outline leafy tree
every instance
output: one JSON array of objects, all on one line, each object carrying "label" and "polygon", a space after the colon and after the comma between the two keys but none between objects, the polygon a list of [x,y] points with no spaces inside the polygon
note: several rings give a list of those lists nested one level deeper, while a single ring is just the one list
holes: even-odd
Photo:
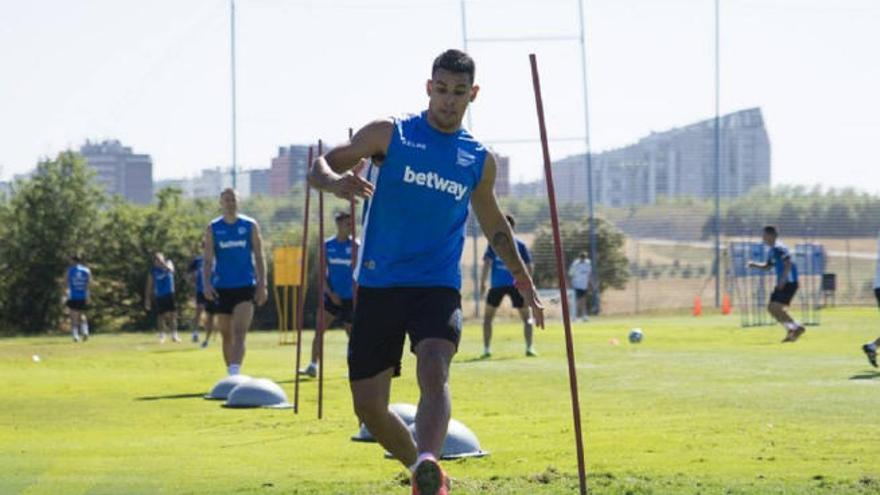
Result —
[{"label": "leafy tree", "polygon": [[66,270],[74,253],[91,250],[97,230],[96,220],[104,195],[93,180],[93,173],[80,156],[70,151],[64,151],[53,160],[48,159],[39,163],[33,178],[16,183],[15,193],[0,211],[4,242],[0,246],[0,257],[3,261],[3,276],[0,280],[0,310],[8,326],[27,333],[35,333],[56,327],[63,314],[62,306],[66,285]]},{"label": "leafy tree", "polygon": [[[596,217],[596,233],[598,261],[594,263],[594,269],[598,269],[601,292],[609,288],[623,289],[629,277],[628,260],[625,254],[623,233],[610,222],[600,217]],[[531,248],[534,254],[534,276],[536,284],[540,287],[550,287],[558,285],[551,226],[547,223],[538,229]],[[563,249],[563,268],[566,273],[572,261],[583,251],[590,253],[588,221],[583,220],[579,222],[564,222],[560,227]]]}]

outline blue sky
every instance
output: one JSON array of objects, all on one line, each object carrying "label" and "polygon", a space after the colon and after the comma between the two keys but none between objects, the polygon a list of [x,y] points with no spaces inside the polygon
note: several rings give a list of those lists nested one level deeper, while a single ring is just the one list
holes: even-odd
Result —
[{"label": "blue sky", "polygon": [[[87,138],[115,138],[153,156],[155,178],[196,175],[200,169],[230,164],[229,10],[227,0],[34,0],[26,2],[0,1],[4,18],[0,28],[0,178],[30,170],[38,158],[78,145]],[[247,168],[267,167],[278,146],[323,138],[331,143],[344,140],[348,126],[360,126],[373,118],[421,110],[425,104],[424,84],[433,57],[443,49],[463,45],[459,0],[237,0],[238,54],[239,163]],[[875,53],[880,44],[880,3],[867,0],[721,0],[721,111],[762,106],[772,144],[774,183],[819,184],[880,192],[880,163],[874,148],[880,134],[880,64]],[[585,4],[588,38],[591,134],[594,151],[627,144],[651,132],[713,116],[713,0],[586,0]],[[527,53],[538,53],[551,137],[576,137],[584,135],[578,44],[563,42],[472,43],[482,92],[473,109],[474,134],[488,141],[537,137]],[[577,3],[573,0],[473,0],[468,3],[468,29],[472,37],[577,34]],[[500,152],[512,155],[512,179],[527,180],[540,176],[540,150],[535,142],[495,145]],[[559,141],[551,147],[555,159],[584,149],[581,141]]]}]

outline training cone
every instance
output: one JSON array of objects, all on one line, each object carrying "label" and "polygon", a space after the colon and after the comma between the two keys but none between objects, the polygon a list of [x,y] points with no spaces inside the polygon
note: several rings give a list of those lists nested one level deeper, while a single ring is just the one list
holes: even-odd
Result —
[{"label": "training cone", "polygon": [[722,313],[723,315],[727,315],[731,314],[732,310],[731,303],[729,295],[725,294],[723,297],[722,304]]},{"label": "training cone", "polygon": [[695,296],[694,302],[693,313],[694,316],[701,316],[702,312],[702,305],[700,296],[698,295],[699,296]]}]

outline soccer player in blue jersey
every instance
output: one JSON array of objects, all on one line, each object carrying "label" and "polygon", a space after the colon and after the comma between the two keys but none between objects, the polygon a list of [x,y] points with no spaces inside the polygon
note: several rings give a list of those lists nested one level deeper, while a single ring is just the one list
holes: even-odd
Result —
[{"label": "soccer player in blue jersey", "polygon": [[[863,345],[862,349],[871,365],[875,367],[878,367],[877,355],[878,347],[880,347],[880,336],[876,339]],[[879,258],[875,269],[874,290],[874,295],[880,308],[880,260]]]},{"label": "soccer player in blue jersey", "polygon": [[[203,313],[205,316],[205,338],[201,345],[202,348],[206,348],[213,330],[214,317],[213,310],[213,306],[205,297],[202,271],[204,267],[204,257],[200,254],[191,261],[188,271],[190,278],[190,283],[194,283],[196,290],[196,305],[193,325],[192,342],[198,342],[198,330],[201,324]],[[201,250],[204,251],[204,241],[201,242]]]},{"label": "soccer player in blue jersey", "polygon": [[747,266],[766,270],[775,269],[776,279],[775,288],[771,295],[767,311],[788,331],[782,342],[794,342],[806,331],[805,327],[790,316],[787,309],[798,289],[798,274],[797,267],[788,248],[778,239],[778,230],[773,226],[766,226],[763,230],[763,242],[771,248],[768,259],[764,262],[748,261]]},{"label": "soccer player in blue jersey", "polygon": [[87,319],[84,313],[88,306],[90,301],[90,295],[89,286],[91,279],[91,273],[88,267],[84,265],[79,255],[73,255],[71,259],[72,265],[68,268],[67,273],[68,297],[66,303],[71,319],[71,329],[72,337],[75,342],[79,342],[81,335],[83,340],[88,340],[89,336],[89,331]]},{"label": "soccer player in blue jersey", "polygon": [[[148,275],[145,293],[145,307],[148,311],[154,306],[157,316],[157,322],[159,333],[159,342],[164,344],[166,337],[166,329],[170,328],[173,342],[180,342],[177,327],[177,315],[174,297],[175,293],[174,284],[175,269],[172,261],[164,257],[163,253],[157,251],[153,257],[153,264]],[[155,306],[150,303],[154,298]]]},{"label": "soccer player in blue jersey", "polygon": [[238,194],[233,188],[227,188],[221,192],[220,203],[223,214],[211,222],[206,231],[204,257],[204,267],[213,267],[213,271],[207,269],[203,270],[204,296],[213,303],[218,329],[222,335],[224,359],[228,374],[235,375],[240,373],[245,353],[246,335],[252,321],[255,301],[259,306],[266,302],[268,295],[266,283],[266,266],[263,254],[261,233],[258,223],[254,219],[238,213]]},{"label": "soccer player in blue jersey", "polygon": [[[483,333],[484,349],[482,357],[487,358],[491,357],[491,341],[493,329],[493,321],[497,310],[502,300],[505,296],[509,297],[513,306],[518,312],[523,323],[523,329],[526,346],[525,350],[526,356],[532,357],[537,355],[533,345],[533,327],[530,307],[526,306],[524,300],[514,285],[514,277],[490,244],[485,251],[481,280],[481,294],[486,294],[486,282],[491,271],[491,285],[486,298],[486,304],[483,323]],[[526,265],[529,274],[533,270],[531,253],[525,243],[518,238],[514,238],[520,257]],[[512,231],[515,230],[515,220],[513,216],[505,215]]]},{"label": "soccer player in blue jersey", "polygon": [[[335,236],[328,239],[324,242],[324,246],[327,266],[326,281],[324,287],[324,307],[325,311],[324,320],[328,327],[336,318],[343,326],[347,335],[350,335],[353,306],[353,277],[351,264],[353,243],[351,236],[351,218],[349,213],[339,212],[335,217],[337,232]],[[310,364],[299,372],[313,378],[317,376],[322,339],[316,333],[313,339]]]},{"label": "soccer player in blue jersey", "polygon": [[[359,286],[348,357],[350,384],[355,412],[381,445],[412,471],[413,495],[443,495],[448,493],[448,479],[437,461],[446,435],[451,410],[449,367],[459,343],[462,326],[460,265],[469,203],[496,253],[508,267],[524,300],[532,308],[537,325],[543,328],[543,309],[528,271],[517,250],[512,231],[498,206],[493,190],[496,171],[495,157],[462,126],[462,117],[480,89],[474,84],[475,64],[469,55],[457,50],[448,50],[435,59],[425,88],[429,99],[427,111],[400,118],[377,120],[360,129],[349,142],[316,159],[308,178],[313,186],[344,198],[369,198],[364,218],[363,245],[354,274]],[[399,417],[388,409],[392,377],[399,375],[404,342],[407,335],[416,358],[420,396],[414,437]],[[373,158],[369,181],[350,172],[363,158]]]}]

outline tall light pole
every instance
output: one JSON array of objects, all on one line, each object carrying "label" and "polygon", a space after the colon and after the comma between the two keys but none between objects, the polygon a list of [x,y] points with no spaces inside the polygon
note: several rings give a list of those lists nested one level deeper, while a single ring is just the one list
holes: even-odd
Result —
[{"label": "tall light pole", "polygon": [[232,166],[231,171],[232,187],[236,189],[237,183],[237,140],[236,117],[236,52],[235,29],[235,0],[230,0],[230,25],[231,39],[230,48],[231,70],[231,133],[232,155]]},{"label": "tall light pole", "polygon": [[720,0],[715,0],[715,108],[714,131],[714,157],[715,179],[715,257],[715,307],[720,307],[721,301],[721,284],[720,280],[721,270],[721,219],[720,208],[721,180],[720,149],[721,145],[720,124],[720,28]]},{"label": "tall light pole", "polygon": [[[478,257],[479,253],[477,243],[478,239],[477,230],[477,224],[475,216],[471,213],[470,218],[470,226],[472,234],[472,254],[473,258],[472,277],[474,288],[474,302],[475,306],[474,313],[474,317],[480,317],[480,285],[478,271]],[[468,50],[468,43],[466,13],[466,0],[460,1],[462,27],[463,49],[466,53]],[[467,114],[468,130],[473,129],[471,108],[468,108]]]}]

